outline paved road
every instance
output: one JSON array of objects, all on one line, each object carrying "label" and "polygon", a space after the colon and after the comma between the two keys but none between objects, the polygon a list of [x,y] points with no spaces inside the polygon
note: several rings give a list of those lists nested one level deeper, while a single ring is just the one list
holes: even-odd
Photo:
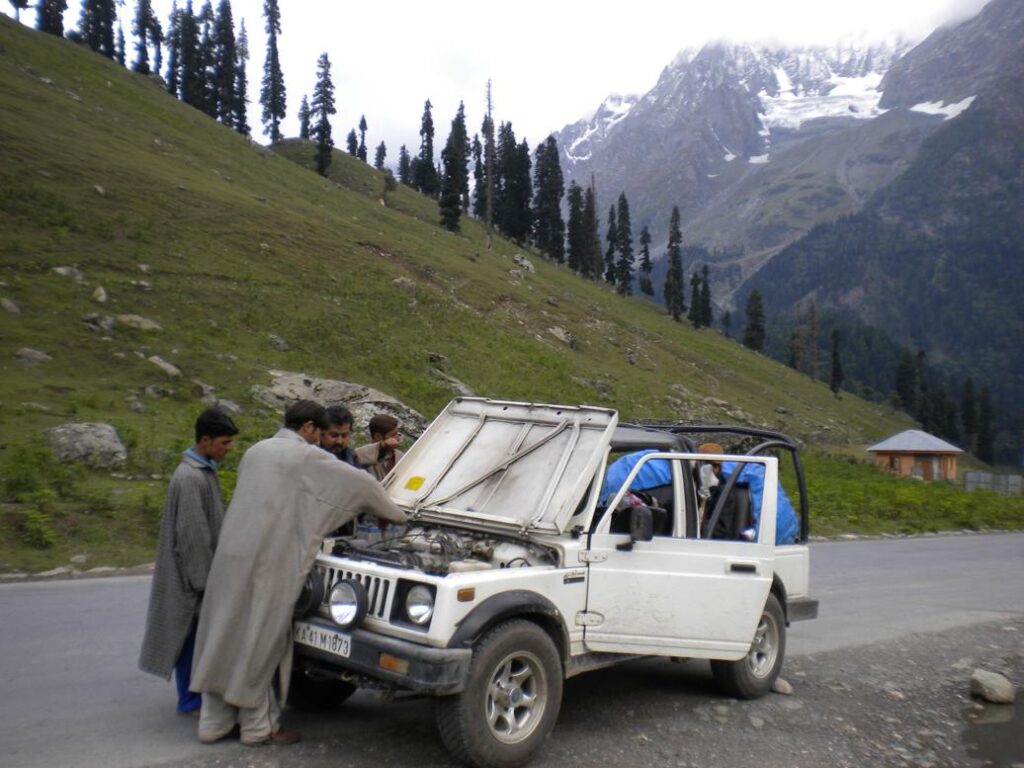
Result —
[{"label": "paved road", "polygon": [[[349,736],[371,729],[387,733],[396,722],[410,747],[383,756],[361,744],[360,761],[350,754],[343,764],[445,764],[425,701],[391,706],[370,694],[358,693],[345,708],[345,714],[306,716],[298,724],[308,737],[301,750],[245,750],[236,743],[205,747],[195,741],[195,720],[173,714],[173,685],[136,671],[135,665],[148,595],[149,576],[0,585],[0,766],[27,768],[61,765],[106,768],[201,764],[330,764],[341,716]],[[973,625],[1024,618],[1024,534],[934,537],[813,544],[812,586],[821,603],[820,619],[792,626],[788,654],[799,665],[799,657],[896,640],[917,633],[936,633]],[[567,687],[563,717],[568,719],[573,697],[589,698],[623,684],[621,671],[596,672]],[[718,702],[704,672],[672,672],[690,688],[687,695],[708,706]],[[636,669],[655,689],[664,673],[641,666]],[[557,726],[550,746],[558,750],[559,730]],[[586,722],[569,726],[586,729]]]}]

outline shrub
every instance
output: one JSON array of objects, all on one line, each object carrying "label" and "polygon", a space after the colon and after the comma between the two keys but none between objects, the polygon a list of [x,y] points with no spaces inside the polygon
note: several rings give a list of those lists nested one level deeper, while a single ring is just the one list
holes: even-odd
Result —
[{"label": "shrub", "polygon": [[37,549],[48,549],[56,542],[56,535],[50,525],[50,518],[46,513],[32,508],[26,508],[18,512],[18,527],[24,542]]}]

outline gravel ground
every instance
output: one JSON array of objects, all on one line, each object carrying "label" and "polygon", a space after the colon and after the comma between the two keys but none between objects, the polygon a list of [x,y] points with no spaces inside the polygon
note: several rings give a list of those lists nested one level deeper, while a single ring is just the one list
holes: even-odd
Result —
[{"label": "gravel ground", "polygon": [[[976,667],[1003,673],[1019,688],[1024,682],[1024,619],[977,625],[947,633],[918,635],[891,642],[787,659],[783,676],[794,687],[792,696],[773,694],[756,701],[736,701],[718,694],[706,663],[642,661],[568,680],[561,715],[552,737],[533,766],[537,768],[576,766],[699,768],[860,768],[864,766],[901,768],[1024,767],[1024,727],[1019,706],[980,705],[969,696],[969,676]],[[430,702],[387,703],[362,692],[336,713],[289,713],[286,724],[304,732],[304,742],[289,748],[246,749],[233,742],[210,747],[209,757],[171,765],[279,767],[445,766],[451,763],[434,730]]]}]

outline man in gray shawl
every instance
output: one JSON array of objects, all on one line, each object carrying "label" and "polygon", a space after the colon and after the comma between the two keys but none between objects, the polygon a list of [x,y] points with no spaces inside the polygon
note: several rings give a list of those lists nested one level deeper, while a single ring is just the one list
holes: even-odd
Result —
[{"label": "man in gray shawl", "polygon": [[187,450],[171,479],[162,517],[145,631],[139,662],[140,670],[168,679],[175,672],[178,696],[178,712],[199,714],[201,697],[189,690],[197,617],[224,515],[224,510],[216,468],[232,448],[238,429],[228,415],[216,409],[207,409],[195,421],[195,444]]},{"label": "man in gray shawl", "polygon": [[286,411],[284,429],[251,447],[240,462],[236,488],[227,513],[207,584],[206,595],[197,633],[192,689],[203,694],[198,739],[209,744],[229,734],[238,724],[243,745],[295,743],[299,734],[280,727],[280,712],[272,685],[277,673],[282,700],[286,699],[292,659],[292,612],[324,535],[364,512],[402,524],[406,515],[392,502],[375,478],[341,462],[318,446],[320,431],[328,425],[324,407],[311,401],[298,401]]}]

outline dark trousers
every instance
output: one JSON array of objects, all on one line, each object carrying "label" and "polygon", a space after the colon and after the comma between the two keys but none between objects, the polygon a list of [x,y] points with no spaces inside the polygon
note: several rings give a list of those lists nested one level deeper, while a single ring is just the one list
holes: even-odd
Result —
[{"label": "dark trousers", "polygon": [[185,713],[197,710],[201,707],[202,699],[201,694],[189,691],[195,640],[195,630],[194,626],[183,646],[175,668],[175,675],[178,697],[177,712]]}]

